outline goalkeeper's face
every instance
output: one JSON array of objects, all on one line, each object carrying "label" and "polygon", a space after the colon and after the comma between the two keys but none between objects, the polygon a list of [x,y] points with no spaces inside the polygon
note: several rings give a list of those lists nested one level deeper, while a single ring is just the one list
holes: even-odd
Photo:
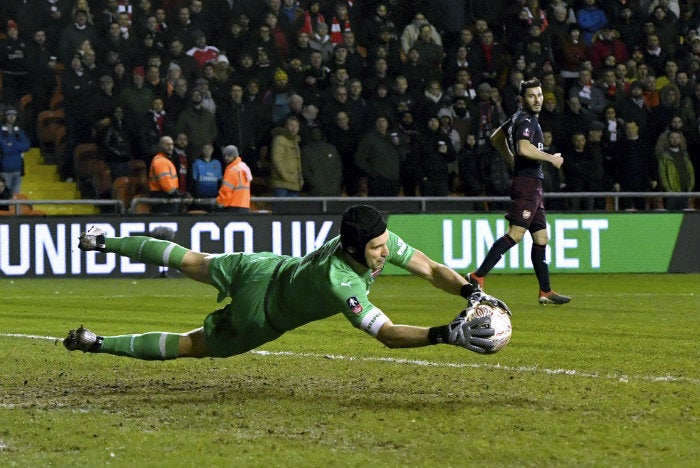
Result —
[{"label": "goalkeeper's face", "polygon": [[365,247],[365,257],[367,266],[372,270],[379,270],[383,269],[386,259],[389,254],[387,244],[389,237],[388,231],[385,231],[383,234],[370,240]]}]

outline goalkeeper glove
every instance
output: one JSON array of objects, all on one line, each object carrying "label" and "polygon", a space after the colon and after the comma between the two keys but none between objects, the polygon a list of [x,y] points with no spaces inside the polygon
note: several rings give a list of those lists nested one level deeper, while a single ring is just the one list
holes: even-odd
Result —
[{"label": "goalkeeper glove", "polygon": [[472,308],[479,304],[485,304],[500,308],[506,312],[509,316],[513,316],[508,306],[501,300],[493,296],[484,293],[480,291],[476,291],[468,298],[469,308]]},{"label": "goalkeeper glove", "polygon": [[495,330],[490,325],[490,317],[481,317],[466,321],[467,311],[463,310],[449,325],[438,327],[434,327],[429,330],[429,339],[432,344],[442,343],[446,343],[462,347],[474,352],[481,353],[485,353],[491,350],[496,344],[487,337],[494,336]]}]

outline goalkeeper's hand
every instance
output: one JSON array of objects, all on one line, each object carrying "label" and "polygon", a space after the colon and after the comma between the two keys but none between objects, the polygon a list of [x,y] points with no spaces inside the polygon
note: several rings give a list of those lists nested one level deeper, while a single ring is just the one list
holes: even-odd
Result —
[{"label": "goalkeeper's hand", "polygon": [[491,350],[495,344],[489,337],[494,335],[495,331],[491,326],[491,317],[481,317],[466,321],[467,311],[463,310],[448,326],[449,332],[449,344],[460,346],[477,353],[485,353]]},{"label": "goalkeeper's hand", "polygon": [[493,296],[486,294],[481,291],[477,291],[472,294],[468,299],[469,308],[474,307],[479,304],[485,304],[500,308],[504,310],[509,316],[513,316],[509,308],[506,303],[499,299]]}]

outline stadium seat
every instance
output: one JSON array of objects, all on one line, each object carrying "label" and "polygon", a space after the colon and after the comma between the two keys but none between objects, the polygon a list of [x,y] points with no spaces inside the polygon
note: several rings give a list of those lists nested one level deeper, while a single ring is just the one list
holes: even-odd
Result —
[{"label": "stadium seat", "polygon": [[40,112],[37,117],[36,128],[38,142],[40,151],[46,163],[54,163],[58,162],[57,160],[55,143],[57,130],[61,127],[65,127],[65,112],[60,108],[59,110],[49,110]]},{"label": "stadium seat", "polygon": [[133,195],[132,191],[133,187],[129,176],[122,176],[115,179],[112,184],[112,198],[116,200],[120,200],[123,204],[125,209],[129,208]]},{"label": "stadium seat", "polygon": [[101,157],[97,143],[82,143],[75,148],[73,156],[74,172],[79,189],[84,196],[92,198],[111,197],[111,173],[108,166]]}]

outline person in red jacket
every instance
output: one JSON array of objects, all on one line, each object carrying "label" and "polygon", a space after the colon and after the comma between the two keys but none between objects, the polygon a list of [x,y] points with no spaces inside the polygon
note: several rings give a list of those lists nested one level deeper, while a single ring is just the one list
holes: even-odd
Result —
[{"label": "person in red jacket", "polygon": [[250,186],[252,179],[252,174],[250,169],[247,164],[243,161],[239,155],[238,148],[233,145],[227,145],[222,152],[227,165],[224,172],[223,179],[216,201],[217,211],[222,211],[236,213],[248,213],[250,209]]}]

